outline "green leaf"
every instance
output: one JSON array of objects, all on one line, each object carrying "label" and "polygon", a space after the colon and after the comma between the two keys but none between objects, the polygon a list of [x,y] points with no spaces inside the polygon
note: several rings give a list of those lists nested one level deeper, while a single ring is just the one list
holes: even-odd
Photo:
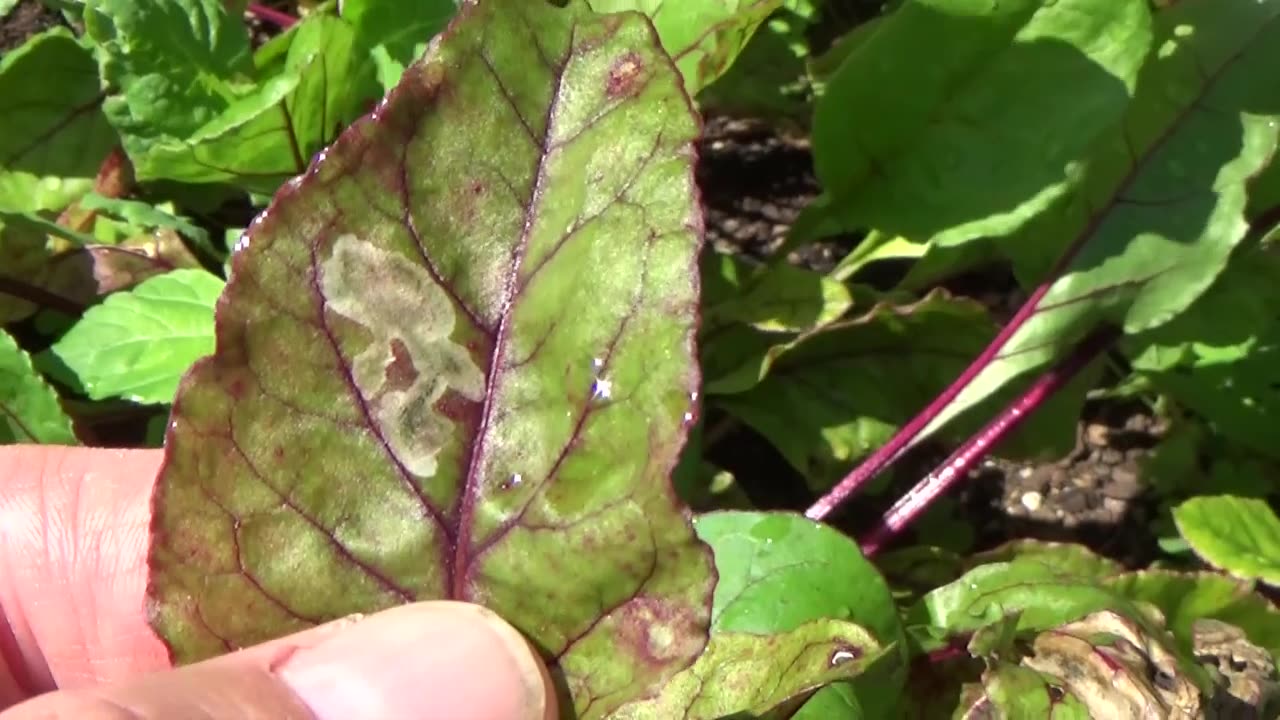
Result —
[{"label": "green leaf", "polygon": [[0,330],[0,444],[27,443],[54,444],[78,444],[70,420],[61,408],[56,393],[35,370],[30,358],[7,332]]},{"label": "green leaf", "polygon": [[792,631],[807,622],[824,618],[853,621],[873,635],[888,650],[885,664],[869,676],[875,682],[822,690],[810,703],[825,705],[840,702],[824,696],[845,690],[855,695],[855,704],[865,712],[857,717],[893,717],[894,704],[905,676],[906,642],[896,606],[887,585],[874,566],[863,557],[855,541],[835,530],[793,514],[729,511],[701,515],[694,524],[699,537],[713,548],[718,579],[715,591],[712,618],[713,643],[717,633],[769,634]]},{"label": "green leaf", "polygon": [[519,0],[467,3],[422,62],[413,64],[379,110],[351,126],[301,180],[284,188],[239,242],[217,317],[215,354],[194,366],[178,390],[156,499],[149,588],[155,628],[180,662],[189,662],[348,615],[421,599],[448,598],[486,604],[527,634],[565,683],[565,705],[587,720],[658,691],[706,646],[714,579],[710,557],[668,482],[692,420],[698,376],[694,353],[701,218],[692,174],[698,121],[648,21],[637,15],[595,16],[577,2],[562,8]]},{"label": "green leaf", "polygon": [[612,13],[634,10],[644,13],[653,22],[665,49],[675,62],[683,78],[686,91],[692,97],[725,72],[746,45],[762,22],[781,5],[782,0],[684,0],[677,2],[662,0],[585,0],[595,12]]},{"label": "green leaf", "polygon": [[[813,127],[815,168],[826,193],[797,223],[797,233],[812,238],[865,227],[922,241],[955,242],[1013,231],[1072,187],[1070,165],[1081,160],[1091,144],[1125,109],[1151,39],[1148,0],[1007,0],[911,0],[870,30],[831,77],[815,109]],[[851,110],[865,108],[856,124],[848,122]],[[903,55],[903,48],[929,48],[929,52]]]},{"label": "green leaf", "polygon": [[1280,305],[1280,258],[1261,248],[1250,247],[1233,258],[1227,269],[1198,301],[1168,324],[1132,339],[1133,367],[1158,390],[1205,418],[1217,432],[1257,453],[1280,460],[1280,449],[1275,441],[1275,429],[1280,423],[1280,317],[1274,309]]},{"label": "green leaf", "polygon": [[844,284],[815,272],[784,263],[752,267],[742,260],[726,255],[717,254],[712,261],[718,268],[705,290],[703,320],[704,332],[712,337],[729,325],[740,324],[771,333],[811,331],[838,320],[853,304],[852,294]]},{"label": "green leaf", "polygon": [[232,183],[249,191],[272,192],[287,178],[304,171],[312,154],[326,144],[337,128],[355,117],[361,98],[351,79],[354,30],[342,20],[320,14],[305,19],[269,52],[284,53],[278,67],[255,67],[243,22],[228,11],[221,0],[161,0],[144,4],[121,0],[88,0],[85,31],[98,45],[102,74],[115,91],[105,102],[107,116],[120,133],[139,180],[169,179],[188,183]]},{"label": "green leaf", "polygon": [[1131,618],[1141,619],[1144,615],[1135,605],[1116,593],[1100,586],[1097,578],[1076,574],[1071,570],[1032,557],[979,565],[956,580],[927,594],[912,610],[911,618],[954,634],[971,633],[1003,618],[1016,617],[1018,632],[1047,630],[1079,619],[1093,612],[1106,609],[1116,610]]},{"label": "green leaf", "polygon": [[99,211],[116,216],[133,227],[135,231],[163,228],[171,229],[182,234],[202,246],[207,246],[210,242],[208,232],[203,228],[195,224],[188,218],[177,215],[165,209],[140,201],[104,197],[94,192],[89,192],[80,199],[80,207],[85,210]]},{"label": "green leaf", "polygon": [[[933,293],[914,303],[903,305],[887,300],[878,302],[860,316],[833,323],[784,345],[769,348],[762,361],[747,367],[750,355],[742,354],[743,364],[755,377],[769,373],[756,385],[741,393],[714,397],[716,402],[770,440],[793,466],[820,487],[845,470],[851,461],[884,443],[895,429],[934,397],[994,335],[994,327],[977,303],[953,300],[941,293]],[[708,382],[707,393],[723,392],[722,386]]]},{"label": "green leaf", "polygon": [[420,56],[428,43],[448,22],[456,12],[456,0],[346,0],[341,7],[342,16],[355,30],[356,57],[365,58],[365,66],[355,71],[356,76],[364,77],[374,72],[383,90],[390,90],[399,80],[405,68]]},{"label": "green leaf", "polygon": [[1124,568],[1120,563],[1097,554],[1085,546],[1072,543],[1049,542],[1032,539],[1019,539],[1010,541],[990,550],[975,554],[969,558],[970,565],[975,567],[985,563],[1017,561],[1021,563],[1037,563],[1057,573],[1087,578],[1108,578],[1121,573]]},{"label": "green leaf", "polygon": [[64,29],[57,28],[36,36],[0,59],[0,94],[7,108],[0,115],[0,210],[12,212],[32,212],[63,209],[80,194],[91,188],[99,166],[117,140],[102,111],[103,94],[100,90],[97,67],[92,54]]},{"label": "green leaf", "polygon": [[181,142],[213,120],[244,93],[253,69],[247,31],[242,21],[228,12],[222,0],[156,0],[150,3],[127,0],[86,0],[84,16],[86,35],[97,45],[102,77],[114,92],[105,102],[105,113],[119,133],[141,181],[155,177],[149,151],[158,142]]},{"label": "green leaf", "polygon": [[693,667],[678,675],[653,699],[626,706],[610,717],[619,720],[664,720],[668,718],[684,718],[690,720],[716,720],[741,713],[753,718],[804,701],[813,690],[858,676],[876,659],[881,650],[870,633],[851,623],[833,620],[818,620],[800,626],[788,632],[765,636],[741,633],[716,633]]},{"label": "green leaf", "polygon": [[1256,592],[1253,584],[1216,573],[1183,573],[1160,570],[1148,570],[1119,575],[1105,581],[1106,586],[1132,600],[1150,603],[1159,609],[1165,617],[1169,628],[1181,645],[1186,648],[1192,647],[1194,621],[1206,618],[1216,619],[1241,628],[1252,642],[1265,648],[1275,657],[1280,657],[1280,612],[1265,598]]},{"label": "green leaf", "polygon": [[998,661],[983,677],[983,684],[991,704],[1001,713],[1000,717],[1017,718],[1045,718],[1049,720],[1091,720],[1092,716],[1086,706],[1073,694],[1063,692],[1055,678],[1026,667]]},{"label": "green leaf", "polygon": [[1245,579],[1256,579],[1273,586],[1280,586],[1280,520],[1265,500],[1224,495],[1193,497],[1174,508],[1173,515],[1179,532],[1201,558],[1235,576]]},{"label": "green leaf", "polygon": [[214,305],[225,284],[222,280],[204,270],[176,270],[149,279],[129,291],[112,294],[101,304],[91,308],[50,350],[74,374],[89,396],[96,400],[118,397],[144,404],[172,403],[179,379],[195,361],[211,353],[214,347],[213,326]]},{"label": "green leaf", "polygon": [[757,31],[722,76],[702,89],[697,98],[705,113],[721,113],[738,116],[776,118],[807,124],[812,111],[811,103],[812,89],[805,61],[809,53],[806,34],[817,13],[817,8],[806,0],[786,0]]},{"label": "green leaf", "polygon": [[926,435],[1014,379],[1040,370],[1101,324],[1113,324],[1131,335],[1159,326],[1188,308],[1214,281],[1249,228],[1243,216],[1247,180],[1270,161],[1280,130],[1280,85],[1255,82],[1258,68],[1280,66],[1280,4],[1272,2],[1186,0],[1158,14],[1157,47],[1161,48],[1144,69],[1125,119],[1098,142],[1071,193],[1002,244],[1027,286],[1047,276],[1056,279],[1046,291],[1034,291],[1025,310],[1010,323],[1009,336],[967,387],[925,430]]}]

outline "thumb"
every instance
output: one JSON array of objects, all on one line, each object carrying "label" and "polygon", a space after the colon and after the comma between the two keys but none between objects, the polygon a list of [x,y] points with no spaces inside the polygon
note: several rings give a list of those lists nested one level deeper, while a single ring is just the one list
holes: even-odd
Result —
[{"label": "thumb", "polygon": [[394,608],[368,617],[342,620],[193,665],[139,677],[123,683],[55,692],[39,696],[0,714],[0,720],[154,720],[174,718],[197,720],[266,719],[297,720],[552,720],[556,715],[555,698],[545,669],[521,634],[494,614],[480,606],[453,602],[425,602]]}]

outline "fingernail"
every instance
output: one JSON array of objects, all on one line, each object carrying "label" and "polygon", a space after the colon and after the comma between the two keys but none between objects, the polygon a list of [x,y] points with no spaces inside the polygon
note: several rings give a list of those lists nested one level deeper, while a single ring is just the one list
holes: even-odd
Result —
[{"label": "fingernail", "polygon": [[524,637],[493,613],[476,605],[453,602],[428,602],[394,608],[347,625],[310,648],[297,651],[276,672],[320,720],[544,720],[548,715],[548,695],[542,667]]}]

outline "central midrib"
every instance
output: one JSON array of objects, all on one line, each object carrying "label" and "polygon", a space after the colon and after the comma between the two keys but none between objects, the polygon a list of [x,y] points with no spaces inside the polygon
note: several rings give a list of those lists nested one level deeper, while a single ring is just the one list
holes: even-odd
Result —
[{"label": "central midrib", "polygon": [[[498,327],[485,386],[485,397],[480,424],[473,442],[462,487],[454,538],[455,545],[449,587],[450,599],[467,600],[467,580],[472,546],[471,535],[482,467],[496,399],[499,394],[499,373],[510,330],[510,323],[520,269],[523,263],[543,191],[556,111],[560,102],[563,79],[574,53],[576,30],[576,22],[570,29],[566,52],[558,70],[545,117],[541,151],[537,160],[529,199],[525,204],[523,228],[512,257],[510,271],[506,279]],[[513,112],[519,115],[519,108],[512,105]]]}]

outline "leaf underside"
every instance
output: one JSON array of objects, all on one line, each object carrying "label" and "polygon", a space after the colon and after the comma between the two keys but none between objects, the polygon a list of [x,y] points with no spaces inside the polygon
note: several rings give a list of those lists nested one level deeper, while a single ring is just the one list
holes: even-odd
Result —
[{"label": "leaf underside", "polygon": [[375,112],[353,125],[299,180],[289,184],[241,240],[217,314],[217,353],[194,367],[179,388],[155,502],[149,591],[153,623],[179,662],[189,662],[347,615],[423,599],[448,598],[484,603],[522,629],[562,673],[579,717],[599,717],[657,687],[696,658],[706,644],[713,580],[711,559],[667,482],[691,423],[698,379],[694,348],[701,221],[692,178],[697,118],[648,21],[635,14],[595,16],[580,6],[493,0],[466,7]]}]

